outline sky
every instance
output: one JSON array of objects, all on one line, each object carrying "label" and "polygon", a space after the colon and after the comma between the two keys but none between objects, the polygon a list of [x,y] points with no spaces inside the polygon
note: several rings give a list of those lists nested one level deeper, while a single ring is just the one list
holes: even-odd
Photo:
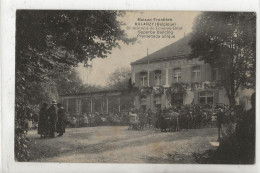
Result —
[{"label": "sky", "polygon": [[[176,26],[183,28],[180,30],[174,30],[172,35],[173,37],[174,34],[175,38],[142,38],[138,37],[137,42],[132,45],[128,45],[121,43],[120,46],[122,48],[116,48],[112,49],[112,53],[108,55],[108,57],[104,59],[97,58],[92,61],[92,67],[90,68],[83,67],[82,63],[77,67],[75,69],[84,84],[106,86],[109,75],[119,68],[131,68],[130,63],[142,58],[147,55],[147,48],[148,50],[148,55],[182,38],[186,35],[192,31],[193,22],[196,16],[200,15],[200,12],[192,12],[170,11],[126,11],[126,14],[122,17],[118,18],[118,20],[125,22],[126,25],[122,27],[126,32],[129,37],[136,37],[138,34],[138,30],[134,30],[132,29],[136,22],[138,22],[138,18],[145,19],[151,19],[154,24],[154,18],[158,19],[165,18],[173,20],[168,23],[176,23]],[[128,28],[131,27],[131,29]]]}]

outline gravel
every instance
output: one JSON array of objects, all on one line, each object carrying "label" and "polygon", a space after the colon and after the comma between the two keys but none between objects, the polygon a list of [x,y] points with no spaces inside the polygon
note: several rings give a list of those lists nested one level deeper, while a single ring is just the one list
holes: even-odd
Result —
[{"label": "gravel", "polygon": [[212,145],[217,139],[217,128],[212,128],[196,129],[182,130],[178,132],[157,132],[150,130],[144,130],[140,131],[134,130],[128,130],[126,126],[104,126],[100,127],[72,128],[67,129],[65,134],[63,136],[49,139],[41,139],[35,130],[29,131],[27,136],[31,140],[30,145],[31,150],[30,152],[31,162],[60,162],[103,163],[180,163],[191,164],[196,163],[196,159],[193,157],[194,153],[202,153],[210,149],[216,149],[216,146]]}]

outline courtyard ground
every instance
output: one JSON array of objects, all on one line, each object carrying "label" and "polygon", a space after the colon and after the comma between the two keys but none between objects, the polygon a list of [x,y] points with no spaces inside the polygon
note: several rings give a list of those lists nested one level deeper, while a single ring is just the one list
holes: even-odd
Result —
[{"label": "courtyard ground", "polygon": [[69,128],[63,136],[49,139],[40,139],[40,138],[36,130],[29,131],[27,136],[31,140],[30,143],[30,161],[37,162],[74,162],[97,163],[177,163],[197,163],[194,155],[201,154],[207,150],[212,149],[216,149],[217,129],[213,128],[196,129],[182,130],[178,132],[157,132],[150,130],[136,131],[138,130],[128,130],[126,126],[103,126],[101,127]]}]

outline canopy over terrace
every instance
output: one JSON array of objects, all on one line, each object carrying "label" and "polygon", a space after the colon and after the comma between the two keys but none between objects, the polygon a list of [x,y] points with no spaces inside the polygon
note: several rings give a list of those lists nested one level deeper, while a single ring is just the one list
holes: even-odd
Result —
[{"label": "canopy over terrace", "polygon": [[[101,90],[103,91],[98,91],[85,93],[69,94],[60,95],[60,101],[65,109],[66,112],[70,114],[77,115],[77,116],[85,113],[104,112],[108,113],[111,112],[120,112],[123,107],[123,110],[126,106],[124,103],[124,94],[127,90]],[[130,102],[128,106],[132,106]]]}]

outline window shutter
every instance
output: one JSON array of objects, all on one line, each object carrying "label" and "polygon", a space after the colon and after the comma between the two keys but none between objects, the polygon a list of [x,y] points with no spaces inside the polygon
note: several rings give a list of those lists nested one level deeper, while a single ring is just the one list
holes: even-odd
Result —
[{"label": "window shutter", "polygon": [[161,77],[162,85],[165,85],[166,83],[166,69],[162,69],[161,72]]},{"label": "window shutter", "polygon": [[171,85],[173,81],[173,69],[168,69],[168,84]]}]

